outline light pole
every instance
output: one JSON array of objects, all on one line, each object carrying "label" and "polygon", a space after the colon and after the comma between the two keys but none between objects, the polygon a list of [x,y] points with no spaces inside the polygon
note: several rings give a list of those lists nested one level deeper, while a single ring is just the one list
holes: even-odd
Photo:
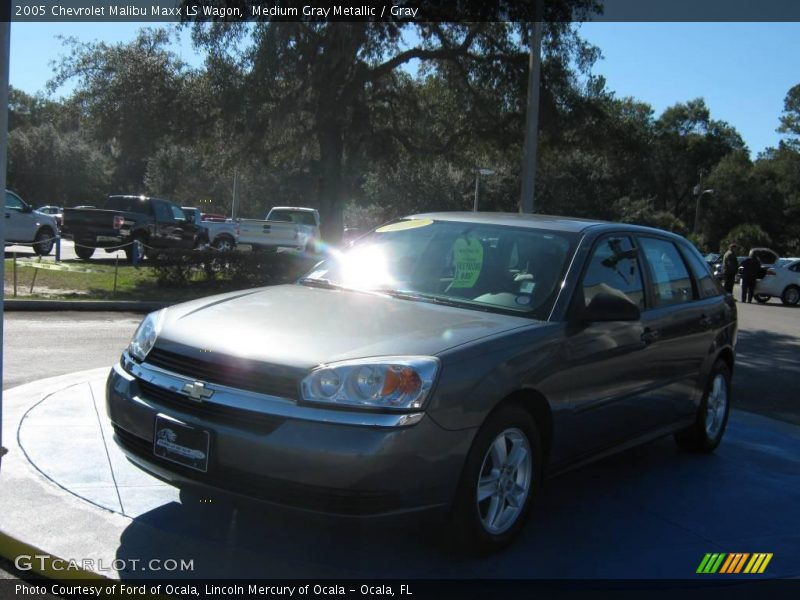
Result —
[{"label": "light pole", "polygon": [[715,190],[710,188],[700,192],[701,186],[698,184],[693,190],[696,197],[696,205],[695,216],[694,220],[693,233],[697,233],[699,218],[700,199],[706,194],[713,195]]},{"label": "light pole", "polygon": [[473,213],[478,211],[479,198],[480,182],[480,175],[488,176],[492,175],[496,172],[494,170],[485,168],[480,168],[476,170],[475,187]]}]

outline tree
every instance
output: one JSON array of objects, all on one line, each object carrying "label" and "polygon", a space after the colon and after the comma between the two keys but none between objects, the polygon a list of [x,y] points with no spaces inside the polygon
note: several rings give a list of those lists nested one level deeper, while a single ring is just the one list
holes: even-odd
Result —
[{"label": "tree", "polygon": [[679,103],[665,110],[655,123],[654,154],[654,172],[660,193],[656,200],[659,210],[668,210],[684,221],[691,221],[694,211],[693,190],[704,174],[708,174],[723,157],[734,151],[746,149],[743,140],[736,130],[725,122],[711,119],[709,110],[702,99],[696,99],[685,103]]},{"label": "tree", "polygon": [[70,206],[78,204],[95,204],[107,194],[112,167],[110,161],[76,131],[62,133],[51,124],[44,124],[33,127],[19,127],[10,132],[8,142],[8,185],[35,206],[50,204]]},{"label": "tree", "polygon": [[784,100],[784,109],[780,121],[781,124],[776,131],[792,136],[787,142],[796,149],[800,149],[800,84],[792,87],[787,93]]},{"label": "tree", "polygon": [[194,136],[193,104],[188,91],[192,73],[167,47],[170,39],[167,30],[141,30],[134,42],[109,45],[105,43],[84,43],[72,38],[64,40],[70,51],[57,66],[55,75],[48,85],[52,92],[70,79],[77,79],[77,89],[70,101],[82,115],[81,126],[114,157],[116,191],[137,193],[141,191],[148,157],[164,140]]},{"label": "tree", "polygon": [[720,247],[720,252],[724,252],[728,248],[731,243],[737,244],[742,251],[745,252],[754,247],[768,247],[772,245],[772,238],[762,229],[758,225],[750,224],[743,224],[736,227],[728,233],[722,241]]},{"label": "tree", "polygon": [[[527,52],[522,43],[523,27],[509,22],[459,24],[386,22],[366,23],[264,22],[249,29],[244,25],[196,23],[194,38],[213,58],[208,64],[211,80],[244,74],[240,97],[243,109],[231,115],[248,139],[248,150],[269,156],[269,167],[281,170],[305,169],[308,177],[316,182],[318,205],[323,216],[324,234],[330,241],[337,241],[342,232],[342,209],[350,181],[357,179],[368,149],[380,151],[384,140],[415,146],[402,129],[408,125],[391,119],[395,109],[405,101],[400,91],[407,82],[407,66],[413,61],[421,61],[420,70],[434,69],[450,83],[458,82],[468,102],[464,107],[464,115],[478,114],[486,105],[506,107],[519,116]],[[546,5],[552,20],[544,47],[549,56],[560,54],[564,60],[550,62],[551,72],[544,68],[544,79],[556,81],[569,71],[570,55],[583,59],[587,48],[579,43],[568,18],[572,13],[598,8],[592,0],[564,0]],[[452,122],[445,139],[427,145],[447,148],[466,136],[460,125],[471,128],[476,121],[465,118]],[[226,52],[235,43],[241,44],[249,35],[250,44],[242,61]],[[543,93],[543,119],[546,123],[548,95]],[[427,130],[422,139],[432,136]]]}]

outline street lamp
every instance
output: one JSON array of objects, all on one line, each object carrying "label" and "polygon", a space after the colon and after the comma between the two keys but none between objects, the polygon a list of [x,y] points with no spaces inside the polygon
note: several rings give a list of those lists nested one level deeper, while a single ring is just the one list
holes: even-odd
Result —
[{"label": "street lamp", "polygon": [[474,196],[474,200],[473,213],[478,211],[479,196],[480,178],[481,175],[488,176],[492,175],[496,172],[494,170],[486,168],[478,168],[476,171],[475,189]]},{"label": "street lamp", "polygon": [[701,186],[698,184],[693,190],[694,194],[696,197],[696,207],[693,230],[693,233],[697,233],[698,224],[699,218],[699,213],[700,201],[704,194],[714,195],[714,189],[709,188],[700,192]]}]

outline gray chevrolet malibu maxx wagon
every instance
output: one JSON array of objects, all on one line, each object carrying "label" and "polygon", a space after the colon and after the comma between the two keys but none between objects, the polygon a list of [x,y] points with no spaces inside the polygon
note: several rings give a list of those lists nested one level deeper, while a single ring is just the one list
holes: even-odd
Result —
[{"label": "gray chevrolet malibu maxx wagon", "polygon": [[107,382],[107,407],[118,443],[133,463],[176,486],[214,489],[299,508],[348,515],[382,515],[428,509],[445,510],[460,541],[481,552],[501,547],[519,532],[545,476],[670,433],[686,450],[708,452],[719,444],[728,421],[737,313],[697,250],[682,237],[656,229],[567,218],[495,213],[439,213],[412,216],[380,227],[343,252],[334,252],[295,284],[242,291],[185,303],[146,316]]}]

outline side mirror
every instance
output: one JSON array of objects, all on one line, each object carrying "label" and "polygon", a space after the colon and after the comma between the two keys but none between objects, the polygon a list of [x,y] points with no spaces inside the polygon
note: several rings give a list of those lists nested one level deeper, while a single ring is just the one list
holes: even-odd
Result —
[{"label": "side mirror", "polygon": [[579,318],[584,321],[593,322],[626,321],[632,321],[639,320],[641,316],[640,308],[624,296],[605,292],[600,292],[595,294],[588,306],[579,313]]},{"label": "side mirror", "polygon": [[34,211],[33,210],[32,206],[27,204],[23,204],[21,212],[24,213],[31,213]]}]

